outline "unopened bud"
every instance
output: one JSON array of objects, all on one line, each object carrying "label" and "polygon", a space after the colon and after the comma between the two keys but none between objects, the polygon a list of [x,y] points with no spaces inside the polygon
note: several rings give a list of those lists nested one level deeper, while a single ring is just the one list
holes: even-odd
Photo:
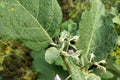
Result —
[{"label": "unopened bud", "polygon": [[79,38],[79,36],[72,36],[74,37],[70,39],[70,41],[73,40],[73,41],[77,41]]},{"label": "unopened bud", "polygon": [[97,67],[103,72],[106,73],[106,68],[102,66]]},{"label": "unopened bud", "polygon": [[59,39],[60,42],[62,42],[66,39],[69,34],[68,32],[64,30],[63,33],[62,31]]},{"label": "unopened bud", "polygon": [[74,54],[74,50],[72,49],[70,49],[69,51],[68,49],[68,53],[73,54]]},{"label": "unopened bud", "polygon": [[107,62],[104,60],[102,60],[97,63],[101,64],[99,63],[105,64]]}]

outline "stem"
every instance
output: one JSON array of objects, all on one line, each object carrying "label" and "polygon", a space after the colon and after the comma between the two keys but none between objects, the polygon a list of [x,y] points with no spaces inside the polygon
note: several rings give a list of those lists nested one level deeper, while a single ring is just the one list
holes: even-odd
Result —
[{"label": "stem", "polygon": [[66,46],[67,44],[66,49],[66,51],[67,53],[70,43],[68,40],[67,42]]},{"label": "stem", "polygon": [[65,80],[70,80],[68,79],[72,76],[70,74]]},{"label": "stem", "polygon": [[62,60],[63,58],[64,64],[65,64],[68,71],[70,74],[70,70],[69,66],[66,61],[67,57],[66,57],[62,55],[61,54]]},{"label": "stem", "polygon": [[84,69],[85,68],[90,64],[93,64],[91,63],[87,63],[87,64],[80,68],[80,70]]},{"label": "stem", "polygon": [[[88,71],[88,64],[89,64],[89,62],[86,55],[84,54],[81,57],[82,66],[85,68],[82,68],[83,72],[87,72]],[[85,66],[85,67],[84,67]]]},{"label": "stem", "polygon": [[69,68],[69,72],[72,78],[72,80],[76,80],[81,79],[79,80],[84,80],[84,75],[82,71],[80,70],[79,66],[74,63],[73,58],[69,56],[70,57],[66,57],[68,58],[64,61],[68,64]]}]

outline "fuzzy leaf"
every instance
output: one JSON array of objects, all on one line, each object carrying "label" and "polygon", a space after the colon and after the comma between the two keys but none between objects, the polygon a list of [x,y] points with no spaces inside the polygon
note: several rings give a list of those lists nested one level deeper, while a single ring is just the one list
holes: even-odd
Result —
[{"label": "fuzzy leaf", "polygon": [[114,75],[109,71],[108,70],[104,73],[101,71],[97,69],[93,69],[95,70],[93,72],[97,75],[101,77],[102,79],[102,80],[106,79],[104,80],[108,80],[114,77]]},{"label": "fuzzy leaf", "polygon": [[63,70],[65,70],[66,72],[67,69],[61,56],[60,56],[56,59],[55,64],[55,65],[62,66]]},{"label": "fuzzy leaf", "polygon": [[[80,49],[84,52],[81,53],[85,54],[82,56],[84,56],[82,60],[86,62],[85,63],[87,62],[87,56],[90,56],[87,54],[94,53],[96,57],[95,56],[95,60],[100,60],[105,59],[109,52],[114,48],[114,44],[116,43],[117,39],[117,35],[113,27],[114,27],[113,23],[111,19],[112,18],[107,17],[105,14],[105,9],[103,3],[102,4],[101,0],[92,0],[90,1],[92,6],[90,10],[89,11],[85,11],[82,16],[82,18],[79,25],[79,29],[78,33],[80,36],[80,38],[76,45],[77,45],[78,49]],[[84,66],[84,63],[83,64]]]},{"label": "fuzzy leaf", "polygon": [[118,36],[118,40],[117,44],[120,45],[120,36]]},{"label": "fuzzy leaf", "polygon": [[77,24],[72,21],[73,20],[67,20],[69,21],[65,21],[63,24],[62,22],[61,31],[66,30],[67,31],[72,35],[76,35],[77,29]]},{"label": "fuzzy leaf", "polygon": [[33,65],[32,66],[34,71],[38,73],[38,79],[36,80],[54,80],[55,75],[58,74],[59,74],[60,78],[63,80],[68,76],[68,73],[62,69],[62,67],[51,65],[46,62],[44,58],[45,56],[45,50],[40,50],[42,51],[33,51],[31,54],[31,55],[33,59],[33,64],[32,62]]},{"label": "fuzzy leaf", "polygon": [[120,25],[120,16],[118,16],[120,15],[116,16],[113,18],[113,22]]},{"label": "fuzzy leaf", "polygon": [[72,79],[73,80],[79,80],[77,79],[81,80],[85,80],[84,77],[83,73],[82,72],[79,67],[79,66],[76,65],[73,60],[72,57],[70,57],[66,60],[65,60],[69,67]]},{"label": "fuzzy leaf", "polygon": [[85,78],[87,79],[84,80],[100,80],[102,79],[98,76],[92,73],[88,74]]},{"label": "fuzzy leaf", "polygon": [[[32,13],[28,11],[19,1],[15,0],[5,0],[0,2],[0,36],[2,36],[12,39],[16,39],[21,41],[27,46],[31,49],[36,50],[40,50],[46,48],[49,44],[51,40],[51,39],[47,33],[42,27],[38,21],[37,22],[37,18],[33,17],[35,16],[31,14]],[[29,5],[28,3],[27,5]]]},{"label": "fuzzy leaf", "polygon": [[51,47],[47,49],[45,55],[45,60],[50,64],[52,64],[59,56],[60,55],[58,50],[54,47]]},{"label": "fuzzy leaf", "polygon": [[59,28],[58,24],[60,24],[62,20],[62,14],[61,9],[57,2],[57,0],[19,0],[22,5],[32,14],[33,14],[33,16],[37,18],[37,19],[43,27],[49,34],[51,37],[55,37],[56,32],[59,32]]}]

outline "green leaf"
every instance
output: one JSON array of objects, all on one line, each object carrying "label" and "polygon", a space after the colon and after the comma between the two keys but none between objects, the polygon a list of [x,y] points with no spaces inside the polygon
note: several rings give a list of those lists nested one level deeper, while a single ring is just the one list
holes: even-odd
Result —
[{"label": "green leaf", "polygon": [[118,40],[117,44],[120,45],[120,36],[118,36]]},{"label": "green leaf", "polygon": [[106,10],[106,13],[111,15],[116,16],[118,14],[118,10],[114,7],[111,6],[111,8]]},{"label": "green leaf", "polygon": [[101,77],[102,79],[102,80],[106,79],[104,80],[108,80],[114,77],[114,75],[109,71],[107,69],[105,73],[104,73],[101,71],[97,69],[96,70],[95,68],[93,72],[97,75]]},{"label": "green leaf", "polygon": [[35,17],[18,1],[16,0],[5,0],[0,2],[0,36],[2,36],[12,39],[16,39],[22,41],[25,45],[31,49],[36,50],[40,50],[46,48],[49,44],[51,40],[51,39],[47,33],[42,27]]},{"label": "green leaf", "polygon": [[59,32],[59,28],[58,24],[60,24],[62,20],[62,12],[60,7],[57,2],[57,0],[19,0],[22,5],[32,14],[34,15],[32,16],[35,16],[40,23],[49,34],[51,37],[55,37],[56,32]]},{"label": "green leaf", "polygon": [[50,64],[51,64],[60,56],[60,52],[56,49],[58,48],[52,47],[51,47],[47,49],[45,55],[45,60]]},{"label": "green leaf", "polygon": [[72,34],[72,35],[76,35],[77,29],[77,24],[72,21],[73,20],[67,20],[69,21],[64,21],[66,22],[62,23],[61,31],[65,30]]},{"label": "green leaf", "polygon": [[118,80],[120,80],[119,76],[117,79]]},{"label": "green leaf", "polygon": [[62,66],[63,70],[67,71],[65,70],[67,70],[66,65],[65,65],[63,60],[61,56],[60,56],[56,59],[55,64],[55,65]]},{"label": "green leaf", "polygon": [[55,75],[58,74],[62,80],[64,80],[68,75],[68,73],[62,69],[62,67],[51,65],[46,62],[44,58],[45,56],[45,50],[40,50],[42,51],[35,51],[31,53],[31,55],[33,59],[33,70],[38,73],[38,79],[36,80],[54,80]]},{"label": "green leaf", "polygon": [[98,76],[92,73],[88,73],[90,74],[86,74],[88,75],[84,78],[87,78],[84,80],[100,80],[102,79]]},{"label": "green leaf", "polygon": [[116,16],[113,18],[113,22],[120,25],[120,16],[118,16],[120,15]]},{"label": "green leaf", "polygon": [[105,9],[103,3],[102,4],[101,0],[92,0],[90,1],[92,6],[90,10],[89,11],[85,11],[82,16],[79,26],[79,29],[78,34],[80,35],[80,39],[79,40],[76,44],[77,47],[83,51],[82,54],[83,52],[82,64],[84,65],[88,62],[87,58],[89,55],[87,54],[94,53],[96,57],[95,56],[95,60],[99,61],[100,60],[105,59],[109,52],[114,48],[114,44],[116,43],[117,39],[117,35],[113,27],[114,27],[113,23],[111,19],[112,18],[107,17],[105,14]]},{"label": "green leaf", "polygon": [[109,66],[111,70],[115,71],[117,74],[120,74],[120,68],[119,70],[120,66],[119,64],[111,63],[113,64],[109,64],[111,65]]},{"label": "green leaf", "polygon": [[72,58],[73,57],[69,57],[69,58],[65,60],[67,64],[69,67],[70,72],[72,79],[73,80],[84,80],[84,76],[81,70],[80,71],[80,67],[75,64]]},{"label": "green leaf", "polygon": [[118,77],[119,77],[120,73],[120,64],[116,64],[115,62],[115,58],[113,57],[109,57],[107,60],[107,64],[106,68],[114,74],[115,78]]}]

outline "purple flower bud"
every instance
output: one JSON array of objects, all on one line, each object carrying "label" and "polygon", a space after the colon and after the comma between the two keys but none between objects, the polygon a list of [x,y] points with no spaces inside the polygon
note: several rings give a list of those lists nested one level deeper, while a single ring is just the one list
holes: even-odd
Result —
[{"label": "purple flower bud", "polygon": [[54,79],[55,80],[61,80],[61,79],[57,73]]},{"label": "purple flower bud", "polygon": [[74,54],[74,50],[72,49],[70,49],[69,51],[68,49],[68,53],[73,54]]}]

